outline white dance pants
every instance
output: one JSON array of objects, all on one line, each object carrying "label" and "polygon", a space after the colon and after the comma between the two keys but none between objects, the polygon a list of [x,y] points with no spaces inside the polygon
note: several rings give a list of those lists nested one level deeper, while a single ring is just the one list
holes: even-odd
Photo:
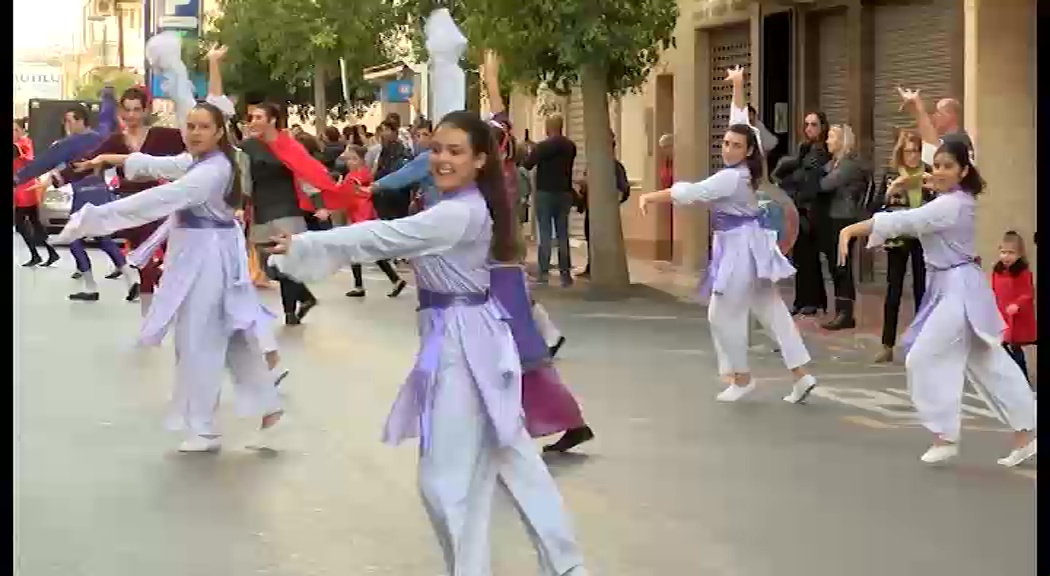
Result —
[{"label": "white dance pants", "polygon": [[224,368],[230,372],[233,383],[235,412],[242,417],[262,417],[280,409],[280,398],[269,374],[257,336],[245,331],[229,332],[223,313],[224,279],[223,274],[207,274],[202,271],[196,278],[189,292],[177,310],[174,325],[176,364],[176,383],[167,421],[168,428],[174,431],[187,431],[193,435],[218,436],[215,418],[220,399]]},{"label": "white dance pants", "polygon": [[772,282],[756,278],[754,263],[749,266],[737,265],[729,272],[733,275],[728,280],[728,288],[722,293],[712,294],[708,307],[708,318],[718,362],[719,374],[750,373],[747,354],[749,346],[749,313],[754,315],[767,332],[778,344],[785,365],[789,370],[808,364],[811,359],[795,323],[781,296]]},{"label": "white dance pants", "polygon": [[549,315],[543,306],[537,302],[533,302],[531,307],[533,319],[536,324],[537,328],[548,347],[555,346],[563,335],[550,318]]},{"label": "white dance pants", "polygon": [[948,293],[932,310],[906,357],[907,382],[912,400],[924,426],[933,433],[950,442],[957,442],[960,436],[961,410],[965,381],[969,381],[1002,421],[1016,431],[1035,429],[1035,399],[1023,373],[1001,345],[991,343],[974,332],[967,319],[963,298]]},{"label": "white dance pants", "polygon": [[542,576],[582,575],[582,556],[578,548],[556,484],[523,427],[517,442],[508,447],[498,448],[471,374],[467,370],[464,355],[447,351],[443,353],[434,393],[429,452],[421,454],[419,465],[419,486],[423,502],[443,552],[448,576],[491,576],[489,531],[492,503],[497,482],[501,483],[515,501],[537,553]]}]

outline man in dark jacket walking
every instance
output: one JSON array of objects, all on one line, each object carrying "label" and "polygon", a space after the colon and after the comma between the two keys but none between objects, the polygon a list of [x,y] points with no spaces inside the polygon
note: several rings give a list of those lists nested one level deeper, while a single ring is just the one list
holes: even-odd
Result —
[{"label": "man in dark jacket walking", "polygon": [[[377,162],[374,177],[377,181],[382,178],[397,171],[407,163],[412,157],[410,151],[398,140],[398,129],[392,120],[387,120],[382,123],[377,131],[382,147]],[[387,220],[400,218],[408,216],[411,199],[411,189],[398,189],[396,190],[383,190],[374,196],[373,200],[378,216],[382,219]]]}]

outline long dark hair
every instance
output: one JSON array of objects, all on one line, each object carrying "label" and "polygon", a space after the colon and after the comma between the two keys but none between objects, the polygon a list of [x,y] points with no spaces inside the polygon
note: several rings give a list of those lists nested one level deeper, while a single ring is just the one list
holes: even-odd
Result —
[{"label": "long dark hair", "polygon": [[971,160],[969,147],[963,141],[953,140],[949,140],[941,144],[934,155],[947,154],[951,156],[960,167],[960,170],[967,169],[967,174],[960,179],[959,186],[972,195],[977,196],[983,192],[985,184],[983,179],[973,164]]},{"label": "long dark hair", "polygon": [[754,129],[750,126],[746,124],[734,124],[728,128],[727,133],[737,134],[745,137],[748,152],[744,162],[751,176],[751,185],[753,190],[758,190],[763,181],[764,175],[764,158]]},{"label": "long dark hair", "polygon": [[490,125],[481,119],[477,113],[464,110],[447,113],[437,127],[448,125],[467,133],[474,155],[486,154],[486,162],[477,174],[476,185],[485,199],[493,224],[492,246],[491,253],[495,260],[504,262],[513,260],[517,253],[514,226],[512,222],[510,200],[505,188],[502,160],[498,146],[490,130]]},{"label": "long dark hair", "polygon": [[195,109],[205,110],[209,113],[216,128],[222,132],[218,144],[218,148],[230,162],[232,174],[231,185],[224,198],[228,205],[233,208],[241,208],[244,201],[239,164],[236,155],[236,150],[230,140],[230,136],[226,126],[225,117],[222,111],[212,104],[205,102],[196,104]]}]

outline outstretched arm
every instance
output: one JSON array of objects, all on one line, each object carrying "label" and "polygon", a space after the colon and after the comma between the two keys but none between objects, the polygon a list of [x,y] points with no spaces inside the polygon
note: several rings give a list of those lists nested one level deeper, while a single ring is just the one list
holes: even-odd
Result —
[{"label": "outstretched arm", "polygon": [[484,57],[483,70],[483,76],[486,92],[488,96],[490,110],[493,115],[499,114],[505,110],[505,106],[500,89],[499,78],[500,59],[498,54],[492,50],[486,50]]},{"label": "outstretched arm", "polygon": [[274,249],[271,263],[283,273],[303,282],[316,281],[332,274],[346,264],[396,258],[411,258],[444,252],[457,243],[468,230],[471,218],[470,207],[458,202],[441,202],[431,208],[409,217],[390,221],[374,220],[325,231],[309,232],[283,238]]}]

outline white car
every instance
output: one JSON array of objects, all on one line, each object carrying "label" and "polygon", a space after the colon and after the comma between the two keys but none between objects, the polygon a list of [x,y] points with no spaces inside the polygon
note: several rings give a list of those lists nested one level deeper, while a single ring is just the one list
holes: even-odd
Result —
[{"label": "white car", "polygon": [[43,196],[39,211],[41,221],[47,230],[49,234],[58,234],[69,220],[73,195],[72,186],[68,184],[59,188],[49,187]]}]

